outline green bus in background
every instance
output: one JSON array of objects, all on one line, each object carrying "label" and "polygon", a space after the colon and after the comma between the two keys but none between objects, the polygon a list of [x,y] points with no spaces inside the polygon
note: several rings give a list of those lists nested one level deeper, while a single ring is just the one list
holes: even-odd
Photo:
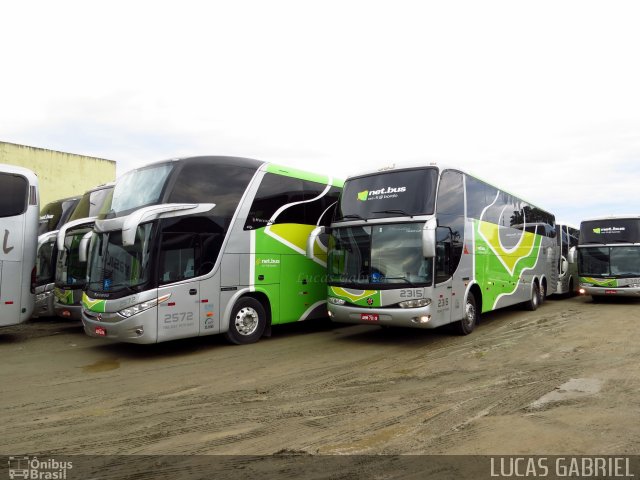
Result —
[{"label": "green bus in background", "polygon": [[56,315],[60,317],[79,321],[81,317],[81,302],[87,274],[86,250],[85,246],[88,241],[88,235],[93,229],[93,224],[99,214],[109,208],[114,187],[114,183],[107,183],[96,187],[84,193],[69,219],[67,223],[60,227],[56,236],[56,255],[54,299],[53,308]]},{"label": "green bus in background", "polygon": [[83,299],[82,319],[87,335],[135,343],[153,343],[182,338],[224,333],[229,341],[238,344],[251,343],[270,333],[271,325],[326,316],[326,247],[319,242],[316,254],[309,258],[305,255],[307,237],[318,225],[328,225],[343,183],[333,178],[247,158],[206,156],[177,159],[153,164],[129,172],[116,182],[110,212],[96,221],[88,250],[88,281]]},{"label": "green bus in background", "polygon": [[[558,251],[554,215],[456,168],[427,164],[404,168],[393,166],[381,170],[350,177],[346,180],[330,231],[328,257],[328,289],[329,315],[337,322],[425,328],[453,324],[458,333],[466,335],[473,331],[481,313],[520,303],[534,311],[549,293],[556,292]],[[314,241],[311,237],[307,251],[311,255]]]}]

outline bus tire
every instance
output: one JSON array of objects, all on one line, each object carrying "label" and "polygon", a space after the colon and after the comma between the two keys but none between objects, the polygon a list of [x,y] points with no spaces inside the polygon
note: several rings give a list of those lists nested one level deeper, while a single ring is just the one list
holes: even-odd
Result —
[{"label": "bus tire", "polygon": [[236,302],[231,313],[228,330],[225,335],[228,341],[235,344],[247,344],[256,342],[263,336],[267,321],[267,316],[263,305],[256,299],[249,297],[243,297]]},{"label": "bus tire", "polygon": [[478,322],[478,315],[479,317],[475,296],[469,291],[465,305],[463,318],[453,324],[454,332],[459,335],[467,335],[473,332]]},{"label": "bus tire", "polygon": [[539,290],[539,300],[538,304],[541,305],[545,302],[546,298],[547,291],[546,290],[546,284],[545,282],[541,282]]},{"label": "bus tire", "polygon": [[537,283],[534,283],[533,286],[530,300],[525,303],[525,309],[530,311],[534,311],[538,308],[539,304],[540,295],[540,291]]}]

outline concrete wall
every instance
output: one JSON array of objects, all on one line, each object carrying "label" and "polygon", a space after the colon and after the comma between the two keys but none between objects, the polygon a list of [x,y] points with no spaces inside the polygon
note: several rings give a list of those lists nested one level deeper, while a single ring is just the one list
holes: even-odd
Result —
[{"label": "concrete wall", "polygon": [[0,142],[0,163],[22,166],[35,172],[38,176],[40,192],[40,208],[53,200],[81,194],[94,187],[101,184],[114,181],[116,176],[116,161],[49,150],[4,142]]}]

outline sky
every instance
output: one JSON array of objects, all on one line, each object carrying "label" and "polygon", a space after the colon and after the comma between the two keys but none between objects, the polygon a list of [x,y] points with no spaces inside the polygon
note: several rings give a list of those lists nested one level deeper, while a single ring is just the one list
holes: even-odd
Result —
[{"label": "sky", "polygon": [[0,6],[0,141],[116,160],[118,174],[155,161],[189,155],[233,155],[260,159],[341,177],[395,163],[435,162],[462,168],[555,214],[557,220],[578,226],[583,218],[613,214],[640,213],[640,3],[636,1],[461,1],[239,0],[181,1],[112,0],[108,2],[20,0]]}]

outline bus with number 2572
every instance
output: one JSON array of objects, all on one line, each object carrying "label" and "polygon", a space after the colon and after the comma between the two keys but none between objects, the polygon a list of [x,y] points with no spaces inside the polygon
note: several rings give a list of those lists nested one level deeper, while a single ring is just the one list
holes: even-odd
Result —
[{"label": "bus with number 2572", "polygon": [[157,163],[128,172],[115,183],[110,212],[95,221],[93,233],[87,244],[88,275],[82,302],[82,321],[87,335],[135,343],[153,343],[182,338],[224,333],[229,341],[238,344],[251,343],[270,333],[272,325],[326,316],[326,245],[320,241],[310,259],[305,254],[307,236],[319,225],[328,225],[342,186],[340,180],[252,159],[232,157],[191,157]]}]

